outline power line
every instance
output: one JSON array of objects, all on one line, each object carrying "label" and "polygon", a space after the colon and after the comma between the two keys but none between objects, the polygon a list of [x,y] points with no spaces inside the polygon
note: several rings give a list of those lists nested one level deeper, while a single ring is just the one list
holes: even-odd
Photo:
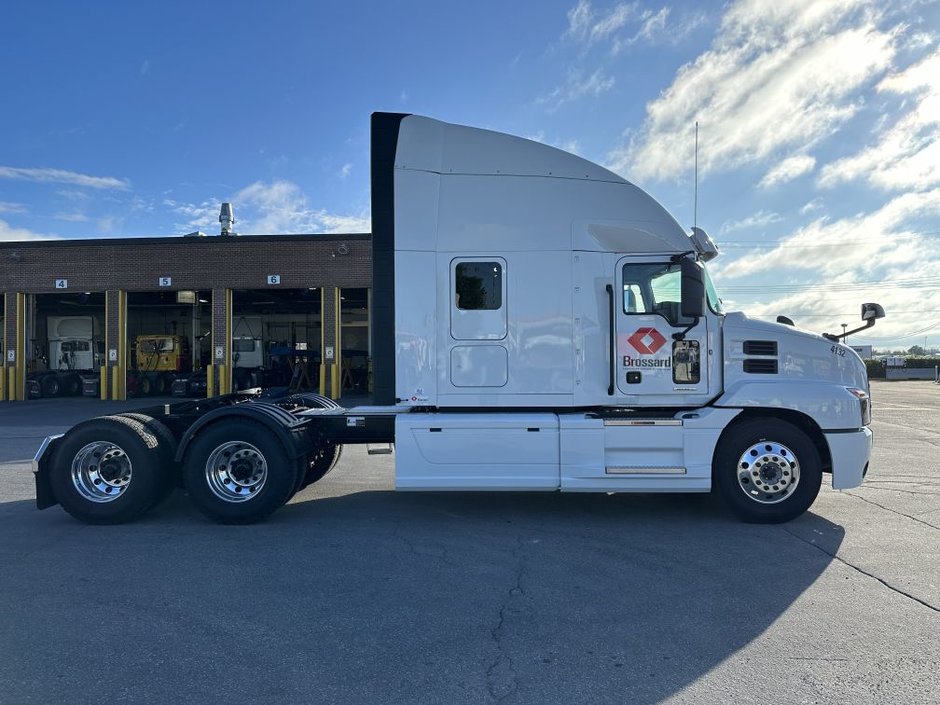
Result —
[{"label": "power line", "polygon": [[879,243],[890,242],[896,239],[910,239],[940,235],[940,231],[928,231],[920,233],[897,233],[881,237],[859,238],[854,237],[847,241],[837,241],[807,244],[779,244],[766,240],[715,240],[719,248],[730,247],[756,247],[791,248],[798,249],[824,247],[851,246],[861,243]]},{"label": "power line", "polygon": [[867,282],[840,282],[813,284],[747,285],[719,285],[721,293],[750,294],[772,293],[777,294],[810,292],[852,292],[863,291],[874,288],[879,290],[900,288],[911,289],[925,289],[940,288],[940,276],[931,278],[900,280],[886,280]]}]

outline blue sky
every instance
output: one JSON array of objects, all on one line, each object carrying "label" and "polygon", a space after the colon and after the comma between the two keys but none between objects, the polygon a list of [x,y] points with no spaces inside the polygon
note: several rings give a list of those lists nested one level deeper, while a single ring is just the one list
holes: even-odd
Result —
[{"label": "blue sky", "polygon": [[889,315],[868,336],[855,339],[880,346],[940,345],[940,2],[918,0],[750,0],[721,3],[577,0],[512,3],[225,2],[89,3],[9,1],[0,15],[0,240],[216,233],[219,202],[232,200],[241,233],[369,231],[368,126],[372,110],[411,112],[539,139],[610,167],[657,197],[686,226],[692,225],[693,124],[700,121],[699,221],[724,251],[712,268],[727,305],[764,317],[786,313],[806,328],[835,331],[858,320],[859,302],[881,301]]}]

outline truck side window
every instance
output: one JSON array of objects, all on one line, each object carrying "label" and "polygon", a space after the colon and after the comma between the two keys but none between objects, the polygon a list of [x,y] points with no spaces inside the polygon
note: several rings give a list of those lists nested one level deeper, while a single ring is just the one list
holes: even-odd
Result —
[{"label": "truck side window", "polygon": [[671,324],[675,326],[689,324],[691,320],[680,315],[681,305],[681,269],[680,264],[668,263],[641,263],[627,264],[623,265],[624,313],[630,314],[651,313],[662,315]]},{"label": "truck side window", "polygon": [[455,270],[455,299],[457,307],[462,310],[499,310],[502,305],[502,268],[500,263],[475,261],[457,263]]}]

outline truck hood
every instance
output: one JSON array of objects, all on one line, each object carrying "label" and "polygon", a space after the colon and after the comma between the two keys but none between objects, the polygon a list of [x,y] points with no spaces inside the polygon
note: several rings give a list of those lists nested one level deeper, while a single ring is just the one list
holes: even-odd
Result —
[{"label": "truck hood", "polygon": [[849,346],[826,339],[821,334],[783,324],[750,318],[742,313],[728,313],[724,318],[723,331],[725,354],[725,385],[728,390],[736,383],[745,380],[751,382],[762,379],[767,380],[772,375],[750,374],[742,372],[742,364],[745,359],[753,359],[757,355],[744,353],[744,343],[748,341],[774,341],[777,346],[777,374],[772,377],[780,381],[833,383],[865,390],[869,388],[865,366],[858,354]]}]

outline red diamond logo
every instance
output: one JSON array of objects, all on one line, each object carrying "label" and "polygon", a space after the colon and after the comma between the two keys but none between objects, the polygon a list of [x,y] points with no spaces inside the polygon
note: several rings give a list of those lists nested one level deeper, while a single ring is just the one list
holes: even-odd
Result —
[{"label": "red diamond logo", "polygon": [[629,337],[628,341],[636,350],[642,354],[655,354],[666,342],[664,336],[655,329],[651,327],[640,327]]}]

